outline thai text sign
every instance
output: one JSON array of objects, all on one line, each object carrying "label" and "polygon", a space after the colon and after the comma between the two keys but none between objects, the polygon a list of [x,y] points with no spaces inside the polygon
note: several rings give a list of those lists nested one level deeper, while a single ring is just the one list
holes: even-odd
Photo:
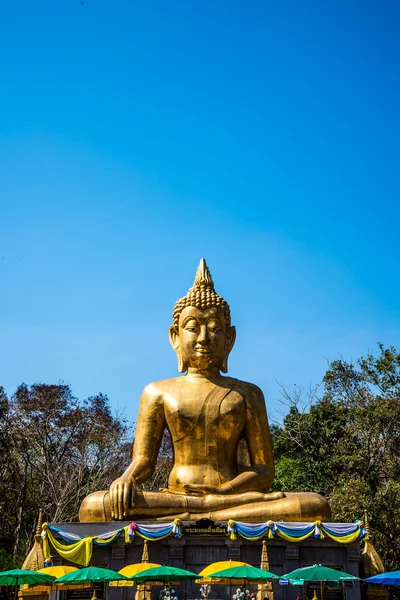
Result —
[{"label": "thai text sign", "polygon": [[215,535],[227,535],[227,525],[217,524],[212,521],[208,519],[201,519],[194,524],[184,525],[182,529],[183,535],[206,536]]}]

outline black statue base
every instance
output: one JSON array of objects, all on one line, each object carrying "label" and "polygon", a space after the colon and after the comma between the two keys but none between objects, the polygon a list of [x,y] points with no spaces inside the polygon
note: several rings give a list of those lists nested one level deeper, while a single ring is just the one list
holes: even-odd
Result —
[{"label": "black statue base", "polygon": [[[169,537],[163,540],[148,542],[149,561],[187,569],[197,573],[211,563],[224,560],[239,560],[260,567],[262,541],[248,541],[239,537],[233,542],[227,534],[198,535],[194,531],[190,534],[190,524],[184,523],[189,529],[185,528],[182,538]],[[359,541],[348,544],[341,544],[329,539],[324,540],[309,538],[302,542],[292,543],[279,538],[267,540],[267,546],[270,571],[280,575],[301,567],[312,565],[316,563],[338,568],[344,571],[358,576],[358,563],[360,555]],[[127,545],[121,535],[112,545],[104,547],[94,545],[91,564],[108,568],[118,571],[128,564],[142,562],[143,539],[138,536]],[[96,536],[112,530],[113,523],[53,523],[56,527],[81,536]],[[313,586],[304,591],[302,586],[284,586],[273,583],[274,600],[295,600],[299,595],[310,600],[315,592]],[[323,589],[323,600],[360,600],[360,588],[357,582],[353,585],[342,590],[328,587]],[[199,584],[189,581],[174,587],[179,600],[201,600]],[[137,587],[112,587],[106,586],[106,600],[133,600]],[[235,583],[231,586],[212,585],[210,600],[218,599],[230,600],[238,587]],[[68,564],[52,549],[53,565]],[[158,600],[160,587],[153,587],[153,599]],[[250,591],[256,593],[257,585],[247,585]],[[321,600],[319,583],[315,588],[317,596]],[[129,525],[129,522],[120,522],[117,527]],[[74,593],[75,600],[80,600],[80,596]],[[227,527],[225,523],[220,526],[221,530]]]}]

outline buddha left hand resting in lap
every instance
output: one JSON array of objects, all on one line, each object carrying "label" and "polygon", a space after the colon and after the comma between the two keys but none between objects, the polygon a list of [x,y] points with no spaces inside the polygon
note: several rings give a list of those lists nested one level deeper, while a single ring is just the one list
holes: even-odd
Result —
[{"label": "buddha left hand resting in lap", "polygon": [[[109,491],[95,492],[84,499],[80,511],[80,520],[85,522],[134,519],[169,520],[176,518],[195,520],[205,517],[215,520],[235,519],[249,521],[284,520],[291,521],[330,520],[330,505],[319,495],[310,493],[284,494],[280,492],[268,493],[274,477],[274,463],[264,397],[260,389],[255,385],[221,375],[227,372],[227,360],[235,340],[235,330],[230,321],[230,309],[225,300],[216,294],[209,270],[202,258],[196,276],[195,283],[186,296],[176,303],[173,315],[174,322],[170,329],[170,339],[178,358],[178,370],[186,375],[149,384],[142,394],[137,423],[132,462],[124,474],[112,483]],[[141,492],[136,488],[152,476],[165,428],[170,432],[174,453],[174,464],[168,480],[168,488],[153,492]],[[247,445],[248,459],[244,465],[238,459],[239,443]]]}]

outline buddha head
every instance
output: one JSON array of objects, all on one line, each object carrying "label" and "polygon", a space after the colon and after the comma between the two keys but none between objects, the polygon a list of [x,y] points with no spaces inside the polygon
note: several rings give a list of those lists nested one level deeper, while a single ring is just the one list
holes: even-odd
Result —
[{"label": "buddha head", "polygon": [[185,372],[189,368],[194,368],[205,372],[217,369],[225,373],[227,372],[227,363],[229,354],[234,344],[236,334],[235,329],[231,324],[229,304],[215,292],[214,285],[210,272],[204,259],[201,259],[196,275],[194,283],[185,296],[177,301],[173,310],[173,324],[170,328],[169,335],[171,343],[177,355],[179,372]]}]

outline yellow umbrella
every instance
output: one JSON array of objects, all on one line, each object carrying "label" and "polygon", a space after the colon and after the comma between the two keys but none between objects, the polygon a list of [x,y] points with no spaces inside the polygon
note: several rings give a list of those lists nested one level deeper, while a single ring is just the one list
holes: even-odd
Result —
[{"label": "yellow umbrella", "polygon": [[[158,567],[161,565],[154,563],[146,563],[140,562],[142,563],[136,563],[128,565],[119,571],[119,573],[127,577],[131,577],[145,570],[152,568]],[[120,580],[122,581],[114,581],[109,583],[110,586],[131,586],[135,585],[134,581]]]},{"label": "yellow umbrella", "polygon": [[228,568],[240,566],[252,566],[247,563],[238,561],[227,560],[229,561],[220,561],[213,563],[209,565],[198,574],[204,578],[195,582],[197,583],[220,584],[225,583],[229,584],[230,580],[211,579],[213,578],[209,577],[214,573]]},{"label": "yellow umbrella", "polygon": [[[56,591],[61,589],[63,590],[82,589],[82,587],[90,587],[90,584],[86,584],[83,586],[79,584],[64,586],[59,585],[54,583],[46,586],[41,585],[31,586],[21,586],[22,590],[32,589],[36,593],[41,592],[45,592]],[[78,570],[77,567],[61,565],[57,566],[46,567],[38,570],[38,572],[47,574],[58,578],[68,573]]]},{"label": "yellow umbrella", "polygon": [[51,575],[57,578],[59,578],[66,574],[77,570],[77,567],[70,566],[66,566],[60,565],[62,566],[56,566],[46,567],[41,569],[40,568],[38,572],[45,573],[49,575]]}]

